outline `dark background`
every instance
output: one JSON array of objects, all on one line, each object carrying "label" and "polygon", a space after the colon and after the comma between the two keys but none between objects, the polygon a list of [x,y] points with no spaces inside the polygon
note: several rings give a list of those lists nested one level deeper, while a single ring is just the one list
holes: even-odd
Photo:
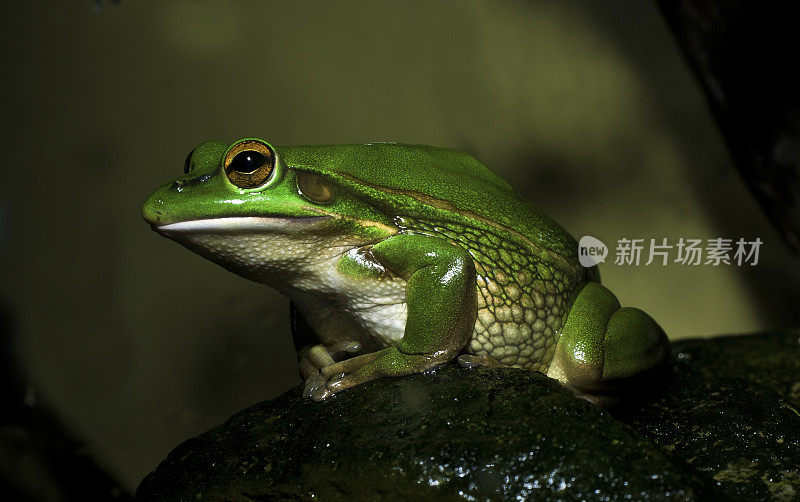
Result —
[{"label": "dark background", "polygon": [[657,265],[633,267],[601,266],[604,281],[624,303],[648,310],[673,338],[748,332],[769,327],[797,325],[798,265],[740,181],[711,118],[701,92],[654,3],[637,1],[403,2],[128,1],[96,11],[86,2],[19,2],[4,6],[0,32],[3,68],[1,140],[5,166],[0,184],[0,306],[10,326],[10,348],[28,385],[26,396],[46,402],[102,465],[130,489],[179,442],[217,424],[244,407],[280,393],[299,382],[288,327],[288,302],[274,291],[239,278],[154,234],[139,216],[141,203],[162,182],[181,173],[185,155],[201,140],[259,136],[275,144],[395,141],[455,147],[477,156],[578,237],[590,233],[613,247],[619,238],[761,238],[764,242],[758,267]]}]

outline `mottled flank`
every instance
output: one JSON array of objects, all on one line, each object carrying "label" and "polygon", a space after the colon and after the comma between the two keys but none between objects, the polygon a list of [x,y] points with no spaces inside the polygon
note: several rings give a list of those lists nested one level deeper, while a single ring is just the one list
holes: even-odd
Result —
[{"label": "mottled flank", "polygon": [[474,259],[478,294],[478,316],[472,336],[466,347],[466,352],[477,355],[488,355],[504,365],[546,372],[553,358],[557,341],[571,304],[583,281],[583,270],[565,263],[545,251],[535,248],[518,236],[499,227],[483,226],[482,228],[449,222],[433,223],[403,217],[401,231],[443,237],[467,249]]}]

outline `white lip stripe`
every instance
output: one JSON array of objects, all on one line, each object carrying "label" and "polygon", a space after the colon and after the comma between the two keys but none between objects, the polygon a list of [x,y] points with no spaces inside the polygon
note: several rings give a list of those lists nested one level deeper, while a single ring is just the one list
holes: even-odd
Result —
[{"label": "white lip stripe", "polygon": [[157,229],[164,232],[188,232],[244,230],[265,230],[285,228],[289,226],[295,226],[299,224],[308,224],[317,222],[327,217],[322,216],[315,216],[311,217],[232,217],[194,220],[187,221],[158,226]]}]

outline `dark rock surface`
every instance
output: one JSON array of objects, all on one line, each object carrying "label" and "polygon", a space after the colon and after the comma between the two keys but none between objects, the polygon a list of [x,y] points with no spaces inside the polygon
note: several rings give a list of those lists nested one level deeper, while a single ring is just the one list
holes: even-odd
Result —
[{"label": "dark rock surface", "polygon": [[800,333],[796,331],[758,335],[721,337],[710,340],[692,340],[676,343],[673,351],[676,372],[667,393],[658,400],[615,415],[670,453],[676,461],[684,461],[716,482],[726,499],[757,500],[800,500]]},{"label": "dark rock surface", "polygon": [[673,350],[675,373],[661,393],[648,401],[609,413],[574,397],[556,382],[537,373],[510,369],[466,370],[453,365],[430,374],[375,381],[343,393],[328,402],[317,403],[301,399],[300,388],[240,412],[224,424],[177,447],[139,486],[136,500],[513,500],[517,499],[794,500],[800,495],[800,417],[798,399],[800,392],[800,332],[789,332],[677,342]]}]

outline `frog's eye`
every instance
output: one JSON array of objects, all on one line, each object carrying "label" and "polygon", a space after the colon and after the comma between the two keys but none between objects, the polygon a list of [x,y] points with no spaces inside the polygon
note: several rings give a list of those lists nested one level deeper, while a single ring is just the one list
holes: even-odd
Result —
[{"label": "frog's eye", "polygon": [[184,167],[184,173],[188,175],[191,170],[191,160],[195,150],[194,148],[192,151],[190,151],[185,160]]},{"label": "frog's eye", "polygon": [[262,185],[270,178],[275,166],[275,154],[267,144],[257,140],[243,140],[231,147],[226,154],[224,161],[225,172],[230,182],[240,188],[256,188]]},{"label": "frog's eye", "polygon": [[297,180],[297,185],[300,192],[303,196],[314,202],[321,203],[325,203],[330,201],[332,197],[332,193],[329,185],[321,176],[311,173],[299,170]]}]

